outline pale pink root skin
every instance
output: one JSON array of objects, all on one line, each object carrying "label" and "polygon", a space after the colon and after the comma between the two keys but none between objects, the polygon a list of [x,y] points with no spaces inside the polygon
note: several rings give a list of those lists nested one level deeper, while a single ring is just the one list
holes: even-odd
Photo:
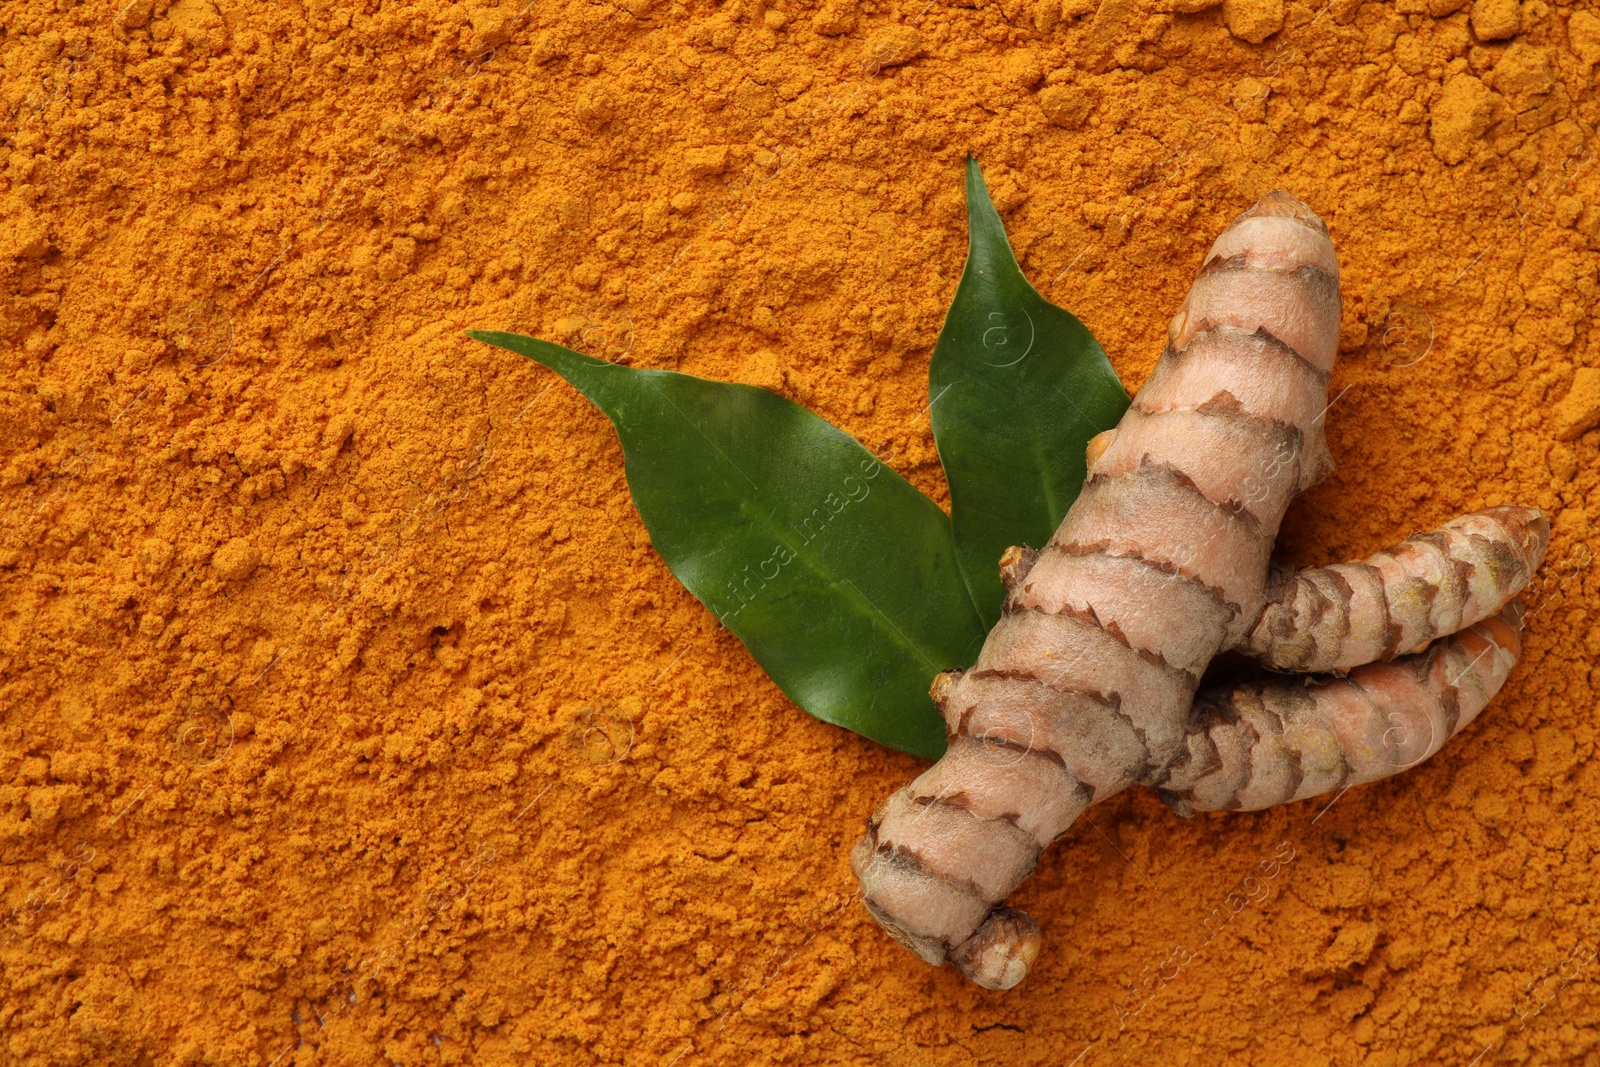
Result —
[{"label": "pale pink root skin", "polygon": [[[1273,221],[1278,216],[1264,215],[1240,219],[1216,239],[1202,265],[1243,256],[1250,267],[1294,270],[1307,265],[1317,266],[1337,281],[1340,276],[1340,269],[1331,244],[1311,226],[1285,227]],[[1297,213],[1291,208],[1289,214],[1309,223],[1314,217],[1309,212]]]},{"label": "pale pink root skin", "polygon": [[[1337,353],[1339,304],[1337,258],[1323,223],[1309,208],[1284,191],[1269,193],[1216,240],[1204,260],[1201,273],[1168,329],[1173,348],[1182,351],[1197,333],[1209,327],[1236,327],[1250,332],[1263,328],[1324,372],[1331,370]],[[1325,279],[1308,300],[1288,279],[1305,272],[1312,267]],[[1217,270],[1226,263],[1233,270]]]},{"label": "pale pink root skin", "polygon": [[[1093,553],[1060,557],[1054,564],[1054,581],[1047,585],[1038,582],[1025,596],[1041,612],[1084,614],[1110,604],[1126,604],[1115,619],[1129,643],[1138,648],[1161,648],[1170,664],[1198,678],[1215,653],[1215,634],[1231,624],[1238,614],[1217,593],[1175,572],[1149,566],[1147,561],[1138,557]],[[1172,614],[1197,620],[1197,625],[1182,633],[1174,632],[1169,622]]]},{"label": "pale pink root skin", "polygon": [[1522,608],[1514,601],[1499,612],[1435,643],[1427,651],[1355,668],[1347,677],[1330,678],[1309,686],[1298,677],[1204,691],[1196,700],[1197,725],[1188,738],[1185,755],[1154,781],[1169,804],[1185,815],[1200,810],[1255,810],[1374,781],[1405,770],[1436,754],[1447,740],[1472,722],[1504,684],[1519,655]]},{"label": "pale pink root skin", "polygon": [[1330,370],[1336,357],[1339,308],[1336,294],[1327,300],[1303,303],[1294,300],[1294,284],[1281,273],[1247,268],[1209,273],[1197,280],[1185,305],[1174,320],[1173,346],[1182,351],[1198,332],[1207,328],[1228,327],[1250,331],[1260,327],[1271,333],[1320,370]]},{"label": "pale pink root skin", "polygon": [[[1211,427],[1212,417],[1192,410],[1178,410],[1150,413],[1134,408],[1124,418],[1099,459],[1091,464],[1095,475],[1110,476],[1128,472],[1148,459],[1183,469],[1208,499],[1236,505],[1254,518],[1263,531],[1275,537],[1279,517],[1298,488],[1292,480],[1261,478],[1262,456],[1282,455],[1289,463],[1300,443],[1290,426],[1240,419]],[[1243,486],[1245,495],[1235,500],[1229,496]],[[1195,432],[1204,425],[1210,432]]]},{"label": "pale pink root skin", "polygon": [[1544,556],[1550,533],[1549,520],[1536,508],[1498,507],[1452,519],[1437,530],[1415,535],[1360,562],[1273,575],[1266,606],[1238,648],[1275,669],[1311,672],[1342,671],[1367,663],[1418,650],[1432,640],[1490,616],[1526,588]]},{"label": "pale pink root skin", "polygon": [[[1280,343],[1257,332],[1229,326],[1215,328],[1193,339],[1186,349],[1171,349],[1159,359],[1156,370],[1135,399],[1136,408],[1145,413],[1200,409],[1209,401],[1216,401],[1211,410],[1225,411],[1237,402],[1240,414],[1301,429],[1305,435],[1302,450],[1312,461],[1302,464],[1310,477],[1320,473],[1324,457],[1320,417],[1326,405],[1327,374],[1310,365]],[[1268,456],[1256,458],[1267,466]]]},{"label": "pale pink root skin", "polygon": [[1116,435],[1103,439],[1084,489],[1050,542],[1038,552],[1008,556],[1006,611],[970,671],[941,674],[933,690],[952,740],[947,756],[879,808],[851,855],[870,910],[887,931],[930,962],[948,960],[982,986],[1005,989],[1021,980],[1038,949],[1038,929],[1026,915],[1000,906],[1045,849],[1090,804],[1143,779],[1184,752],[1189,710],[1200,675],[1223,644],[1236,642],[1261,609],[1271,546],[1289,498],[1329,469],[1321,424],[1339,319],[1337,263],[1325,226],[1293,197],[1277,192],[1264,198],[1215,243],[1171,334],[1171,344]]}]

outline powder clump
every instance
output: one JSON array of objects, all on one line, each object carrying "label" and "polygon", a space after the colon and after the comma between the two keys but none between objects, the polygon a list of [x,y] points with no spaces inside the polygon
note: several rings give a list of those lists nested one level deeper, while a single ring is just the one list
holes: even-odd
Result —
[{"label": "powder clump", "polygon": [[1576,370],[1571,387],[1554,411],[1558,439],[1568,441],[1576,439],[1600,423],[1600,369],[1585,367]]},{"label": "powder clump", "polygon": [[241,581],[251,576],[259,565],[261,556],[254,546],[244,537],[235,537],[218,548],[212,558],[212,565],[222,578],[233,581]]},{"label": "powder clump", "polygon": [[1481,139],[1495,119],[1500,105],[1500,98],[1479,79],[1471,74],[1458,73],[1447,81],[1430,111],[1430,134],[1435,154],[1445,163],[1456,164],[1465,160],[1473,145]]},{"label": "powder clump", "polygon": [[1515,36],[1521,28],[1521,5],[1518,0],[1474,0],[1471,11],[1471,23],[1474,32],[1481,41],[1496,41],[1509,39]]},{"label": "powder clump", "polygon": [[1253,44],[1259,44],[1283,28],[1286,10],[1284,0],[1222,0],[1222,11],[1224,22],[1233,34]]}]

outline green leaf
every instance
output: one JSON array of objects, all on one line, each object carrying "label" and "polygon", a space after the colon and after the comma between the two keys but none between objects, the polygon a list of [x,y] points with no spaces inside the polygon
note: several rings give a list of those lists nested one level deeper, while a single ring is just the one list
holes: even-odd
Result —
[{"label": "green leaf", "polygon": [[655,546],[678,579],[735,633],[784,692],[814,716],[907,752],[936,760],[945,749],[944,728],[927,690],[936,672],[972,662],[986,634],[956,563],[949,519],[940,508],[845,433],[804,408],[761,388],[605,363],[557,345],[511,333],[468,331],[468,336],[528,357],[560,374],[606,414],[621,439],[630,491]]},{"label": "green leaf", "polygon": [[1115,426],[1130,402],[1101,346],[1075,316],[1045,300],[1022,275],[974,158],[968,158],[966,178],[970,242],[964,272],[935,348],[930,369],[931,423],[950,489],[956,551],[963,575],[987,627],[997,622],[1005,594],[997,572],[1000,556],[1009,545],[1044,546],[1076,498],[1086,474],[1085,447],[1091,436]]}]

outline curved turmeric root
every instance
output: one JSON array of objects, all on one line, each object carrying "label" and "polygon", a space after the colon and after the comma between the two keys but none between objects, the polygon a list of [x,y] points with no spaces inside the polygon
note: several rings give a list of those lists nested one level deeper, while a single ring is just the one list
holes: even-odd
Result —
[{"label": "curved turmeric root", "polygon": [[1270,667],[1298,671],[1341,671],[1403,652],[1418,650],[1432,640],[1483,620],[1527,586],[1544,555],[1550,534],[1549,522],[1535,509],[1502,506],[1456,518],[1435,531],[1416,535],[1363,561],[1288,573],[1275,569],[1269,577],[1267,606],[1239,648]]},{"label": "curved turmeric root", "polygon": [[1470,723],[1500,689],[1519,656],[1522,607],[1513,601],[1498,614],[1436,643],[1425,652],[1356,667],[1348,676],[1314,682],[1307,678],[1279,679],[1204,692],[1195,701],[1196,720],[1184,753],[1154,782],[1166,802],[1183,816],[1198,810],[1256,810],[1380,779],[1409,768],[1437,752],[1449,738]]},{"label": "curved turmeric root", "polygon": [[[1002,903],[1085,808],[1139,782],[1157,787],[1178,810],[1264,806],[1392,773],[1430,754],[1483,707],[1503,682],[1517,654],[1515,609],[1482,623],[1526,584],[1549,536],[1542,515],[1529,509],[1500,509],[1469,516],[1348,570],[1326,568],[1268,579],[1269,556],[1287,503],[1331,469],[1321,429],[1340,316],[1338,265],[1325,225],[1293,196],[1275,191],[1242,215],[1215,241],[1169,331],[1169,345],[1117,429],[1090,442],[1086,487],[1043,550],[1011,549],[1000,561],[1007,601],[973,668],[939,675],[931,690],[951,738],[946,756],[879,807],[850,857],[870,912],[889,933],[930,963],[949,962],[984,988],[1007,989],[1021,981],[1040,949],[1038,926]],[[1200,677],[1219,650],[1238,647],[1293,669],[1345,669],[1399,652],[1477,622],[1432,650],[1317,683],[1287,679],[1195,696]]]}]

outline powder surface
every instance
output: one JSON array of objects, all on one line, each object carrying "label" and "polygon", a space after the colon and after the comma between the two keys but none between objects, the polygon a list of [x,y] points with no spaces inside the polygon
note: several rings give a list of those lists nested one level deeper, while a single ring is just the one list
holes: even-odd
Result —
[{"label": "powder surface", "polygon": [[[564,2],[12,1],[0,28],[0,1011],[5,1062],[36,1064],[669,1064],[1574,1063],[1596,1056],[1597,609],[1596,290],[1600,251],[1600,21],[1585,5],[1537,0],[1223,0],[784,0]],[[936,500],[947,500],[926,416],[926,364],[965,255],[961,159],[978,154],[1025,271],[1099,336],[1131,390],[1145,380],[1202,252],[1230,218],[1271,188],[1286,187],[1328,220],[1343,262],[1346,306],[1328,435],[1338,470],[1297,505],[1279,547],[1299,564],[1356,557],[1464,510],[1516,502],[1555,516],[1523,665],[1481,719],[1425,766],[1327,802],[1181,822],[1143,791],[1090,810],[1013,900],[1041,920],[1046,948],[1022,988],[995,995],[920,963],[882,934],[854,898],[845,852],[872,807],[919,764],[801,714],[666,569],[630,504],[614,432],[549,371],[460,337],[462,328],[513,328],[611,359],[766,385],[856,434]]]}]

